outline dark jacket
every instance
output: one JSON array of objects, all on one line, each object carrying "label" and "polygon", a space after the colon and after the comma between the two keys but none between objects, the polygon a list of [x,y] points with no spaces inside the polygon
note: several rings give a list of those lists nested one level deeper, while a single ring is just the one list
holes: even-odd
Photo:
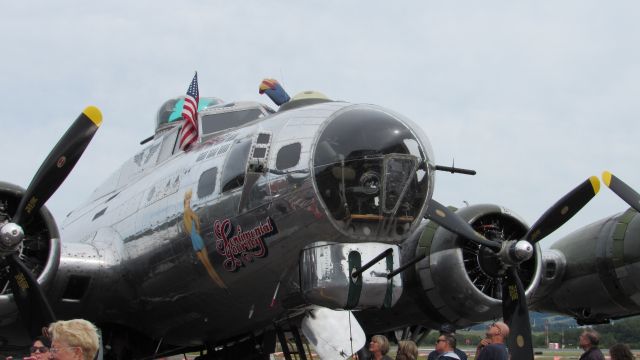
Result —
[{"label": "dark jacket", "polygon": [[590,349],[586,351],[580,356],[579,360],[604,360],[604,357],[600,349],[596,347],[591,347]]},{"label": "dark jacket", "polygon": [[[463,351],[457,348],[454,348],[454,351],[457,356],[462,360],[466,360],[468,359],[466,353]],[[427,360],[434,360],[438,359],[438,357],[439,353],[435,350],[433,350],[428,356]]]},{"label": "dark jacket", "polygon": [[437,360],[460,360],[459,356],[454,352],[447,352],[437,357]]},{"label": "dark jacket", "polygon": [[509,358],[508,351],[506,345],[499,343],[490,344],[485,347],[481,350],[479,355],[476,356],[476,360],[508,360]]}]

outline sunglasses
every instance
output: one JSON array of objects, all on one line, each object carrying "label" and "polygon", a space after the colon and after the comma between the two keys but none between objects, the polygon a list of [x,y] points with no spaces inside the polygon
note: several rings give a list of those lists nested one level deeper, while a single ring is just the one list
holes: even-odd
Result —
[{"label": "sunglasses", "polygon": [[30,346],[30,352],[33,353],[45,353],[49,352],[49,348],[45,346],[40,347],[36,346],[32,346],[31,348]]}]

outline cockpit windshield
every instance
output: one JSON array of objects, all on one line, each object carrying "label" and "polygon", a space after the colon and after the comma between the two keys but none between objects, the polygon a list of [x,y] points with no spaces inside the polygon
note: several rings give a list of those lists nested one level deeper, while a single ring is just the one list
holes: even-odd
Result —
[{"label": "cockpit windshield", "polygon": [[204,135],[210,134],[227,129],[240,126],[264,116],[261,110],[257,108],[248,109],[226,112],[220,112],[201,115],[202,133]]},{"label": "cockpit windshield", "polygon": [[[166,101],[162,104],[157,113],[156,120],[156,132],[171,126],[175,123],[182,120],[182,110],[184,102],[184,95],[179,97],[173,98]],[[199,101],[198,110],[199,112],[223,103],[221,99],[213,97],[201,97]]]}]

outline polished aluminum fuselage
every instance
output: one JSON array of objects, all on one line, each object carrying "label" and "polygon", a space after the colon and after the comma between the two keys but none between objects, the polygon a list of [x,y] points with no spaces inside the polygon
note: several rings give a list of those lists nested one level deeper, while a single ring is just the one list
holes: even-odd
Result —
[{"label": "polished aluminum fuselage", "polygon": [[[301,251],[310,244],[320,242],[363,242],[338,229],[328,216],[313,181],[313,153],[319,133],[333,114],[351,104],[340,102],[328,102],[270,115],[240,128],[230,129],[207,138],[188,151],[174,154],[175,134],[172,130],[156,136],[152,143],[126,163],[98,189],[86,204],[70,213],[61,226],[62,247],[59,269],[50,293],[55,311],[62,317],[84,317],[99,323],[115,323],[136,329],[154,338],[178,345],[200,344],[204,341],[218,341],[249,333],[268,325],[285,314],[284,301],[289,308],[305,304],[299,298],[298,267]],[[268,172],[261,176],[251,190],[248,203],[239,210],[243,187],[225,184],[227,172],[239,164],[233,149],[250,144],[259,131],[273,133],[268,167],[275,168],[275,155],[282,147],[296,142],[301,144],[300,159],[295,166],[280,174]],[[225,222],[231,224],[234,235],[246,234],[245,251],[225,245],[220,225]],[[185,225],[185,211],[192,208],[200,223],[199,233],[203,244],[197,245]],[[226,288],[213,281],[197,252],[204,251]],[[433,157],[428,143],[423,145],[431,166]],[[267,225],[268,231],[255,231]],[[429,181],[429,197],[433,182]],[[184,201],[191,192],[190,202]]]}]

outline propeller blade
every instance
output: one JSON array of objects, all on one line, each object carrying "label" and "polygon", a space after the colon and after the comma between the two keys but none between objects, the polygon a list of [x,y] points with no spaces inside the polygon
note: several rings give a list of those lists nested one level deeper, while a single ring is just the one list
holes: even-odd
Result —
[{"label": "propeller blade", "polygon": [[494,242],[486,239],[472,228],[466,221],[443,205],[432,198],[428,205],[425,218],[429,219],[448,230],[481,245],[497,250],[501,248],[500,243]]},{"label": "propeller blade", "polygon": [[564,224],[571,218],[595,196],[598,192],[600,187],[600,183],[597,177],[592,176],[586,180],[568,193],[544,213],[530,229],[523,238],[533,244],[541,240]]},{"label": "propeller blade", "polygon": [[9,267],[10,282],[13,296],[17,305],[21,318],[31,337],[34,338],[41,334],[42,327],[47,326],[52,322],[56,321],[55,316],[48,301],[33,274],[21,263],[16,254],[11,254],[6,257]]},{"label": "propeller blade", "polygon": [[628,204],[637,211],[640,212],[640,194],[639,194],[624,182],[608,171],[603,171],[602,178],[606,185],[615,193]]},{"label": "propeller blade", "polygon": [[524,288],[520,279],[517,273],[516,267],[510,267],[502,284],[502,294],[503,316],[505,323],[509,326],[510,332],[507,341],[507,345],[512,359],[525,360],[533,360],[534,356],[528,310]]},{"label": "propeller blade", "polygon": [[40,167],[23,196],[12,221],[17,224],[21,224],[25,217],[38,210],[49,198],[53,194],[68,175],[88,145],[93,136],[102,122],[102,114],[98,108],[89,105],[79,116],[54,147]]}]

